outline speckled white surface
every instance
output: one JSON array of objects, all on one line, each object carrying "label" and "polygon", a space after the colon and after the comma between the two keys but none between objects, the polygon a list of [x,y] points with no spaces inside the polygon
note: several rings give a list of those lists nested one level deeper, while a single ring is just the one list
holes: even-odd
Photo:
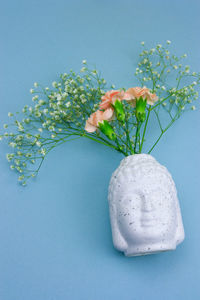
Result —
[{"label": "speckled white surface", "polygon": [[181,214],[176,188],[173,180],[167,169],[156,161],[151,155],[145,154],[137,154],[128,156],[122,160],[119,166],[112,175],[109,186],[109,191],[108,195],[113,242],[116,249],[123,252],[127,256],[134,256],[152,254],[159,252],[176,249],[176,246],[184,240],[184,231]]}]

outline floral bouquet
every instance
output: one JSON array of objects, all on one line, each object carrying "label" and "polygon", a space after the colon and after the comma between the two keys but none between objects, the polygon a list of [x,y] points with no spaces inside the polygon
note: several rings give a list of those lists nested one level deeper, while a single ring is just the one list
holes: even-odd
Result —
[{"label": "floral bouquet", "polygon": [[[7,114],[13,121],[9,124],[4,124],[5,129],[11,129],[0,136],[8,139],[8,144],[14,150],[6,155],[12,169],[19,173],[18,180],[25,186],[28,179],[37,175],[44,160],[48,153],[57,146],[67,141],[79,138],[86,138],[102,144],[124,154],[125,158],[121,161],[120,165],[111,177],[108,194],[113,241],[115,247],[129,256],[141,255],[174,249],[184,238],[184,232],[179,204],[175,185],[171,176],[165,167],[160,165],[150,154],[163,135],[184,112],[195,109],[194,101],[198,98],[198,88],[200,81],[200,73],[191,72],[189,67],[181,62],[186,56],[185,54],[179,57],[171,54],[168,48],[171,42],[167,40],[166,47],[159,44],[154,48],[146,49],[144,41],[141,43],[143,47],[135,74],[139,81],[139,86],[135,87],[115,89],[114,85],[107,87],[105,80],[96,69],[90,69],[85,59],[80,74],[72,72],[61,74],[59,80],[53,82],[51,88],[35,83],[31,90],[33,105],[26,105],[21,112]],[[142,153],[148,130],[148,126],[151,116],[155,116],[154,120],[157,124],[160,132],[146,154]]]}]

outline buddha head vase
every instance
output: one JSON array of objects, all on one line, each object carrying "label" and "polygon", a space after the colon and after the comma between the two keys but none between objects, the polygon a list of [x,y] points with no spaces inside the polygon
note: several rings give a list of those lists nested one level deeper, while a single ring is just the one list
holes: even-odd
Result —
[{"label": "buddha head vase", "polygon": [[174,250],[178,244],[182,242],[184,238],[184,231],[181,214],[176,188],[173,180],[167,169],[156,161],[151,155],[143,154],[135,154],[127,157],[122,160],[120,165],[112,175],[110,182],[108,195],[110,214],[113,242],[116,249],[123,252],[127,256],[134,256],[150,254],[170,250]]}]

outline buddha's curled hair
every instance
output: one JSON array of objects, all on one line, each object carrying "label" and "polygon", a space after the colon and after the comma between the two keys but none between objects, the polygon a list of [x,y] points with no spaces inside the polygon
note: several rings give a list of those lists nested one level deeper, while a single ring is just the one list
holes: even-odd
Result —
[{"label": "buddha's curled hair", "polygon": [[136,177],[142,180],[143,177],[146,176],[152,177],[153,181],[153,174],[159,174],[159,178],[162,179],[162,177],[167,177],[171,188],[177,194],[175,185],[171,175],[168,171],[166,167],[157,162],[155,158],[150,155],[146,154],[138,154],[140,155],[135,154],[124,158],[121,162],[119,166],[112,175],[110,181],[108,194],[108,198],[110,205],[113,204],[114,199],[116,199],[115,195],[117,194],[121,187],[121,186],[134,184],[134,178]]}]

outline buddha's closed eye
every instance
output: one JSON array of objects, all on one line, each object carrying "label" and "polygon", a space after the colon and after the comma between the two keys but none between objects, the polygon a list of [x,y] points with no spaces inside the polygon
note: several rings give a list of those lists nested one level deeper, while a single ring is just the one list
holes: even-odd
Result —
[{"label": "buddha's closed eye", "polygon": [[149,194],[149,198],[152,200],[150,201],[158,202],[156,201],[161,201],[163,202],[170,198],[171,198],[169,191],[166,189],[156,188],[158,189],[151,191]]},{"label": "buddha's closed eye", "polygon": [[138,205],[140,206],[142,202],[142,199],[143,195],[142,197],[141,193],[135,191],[133,192],[132,192],[126,195],[122,198],[122,201],[123,205],[129,206],[132,205],[136,206]]}]

